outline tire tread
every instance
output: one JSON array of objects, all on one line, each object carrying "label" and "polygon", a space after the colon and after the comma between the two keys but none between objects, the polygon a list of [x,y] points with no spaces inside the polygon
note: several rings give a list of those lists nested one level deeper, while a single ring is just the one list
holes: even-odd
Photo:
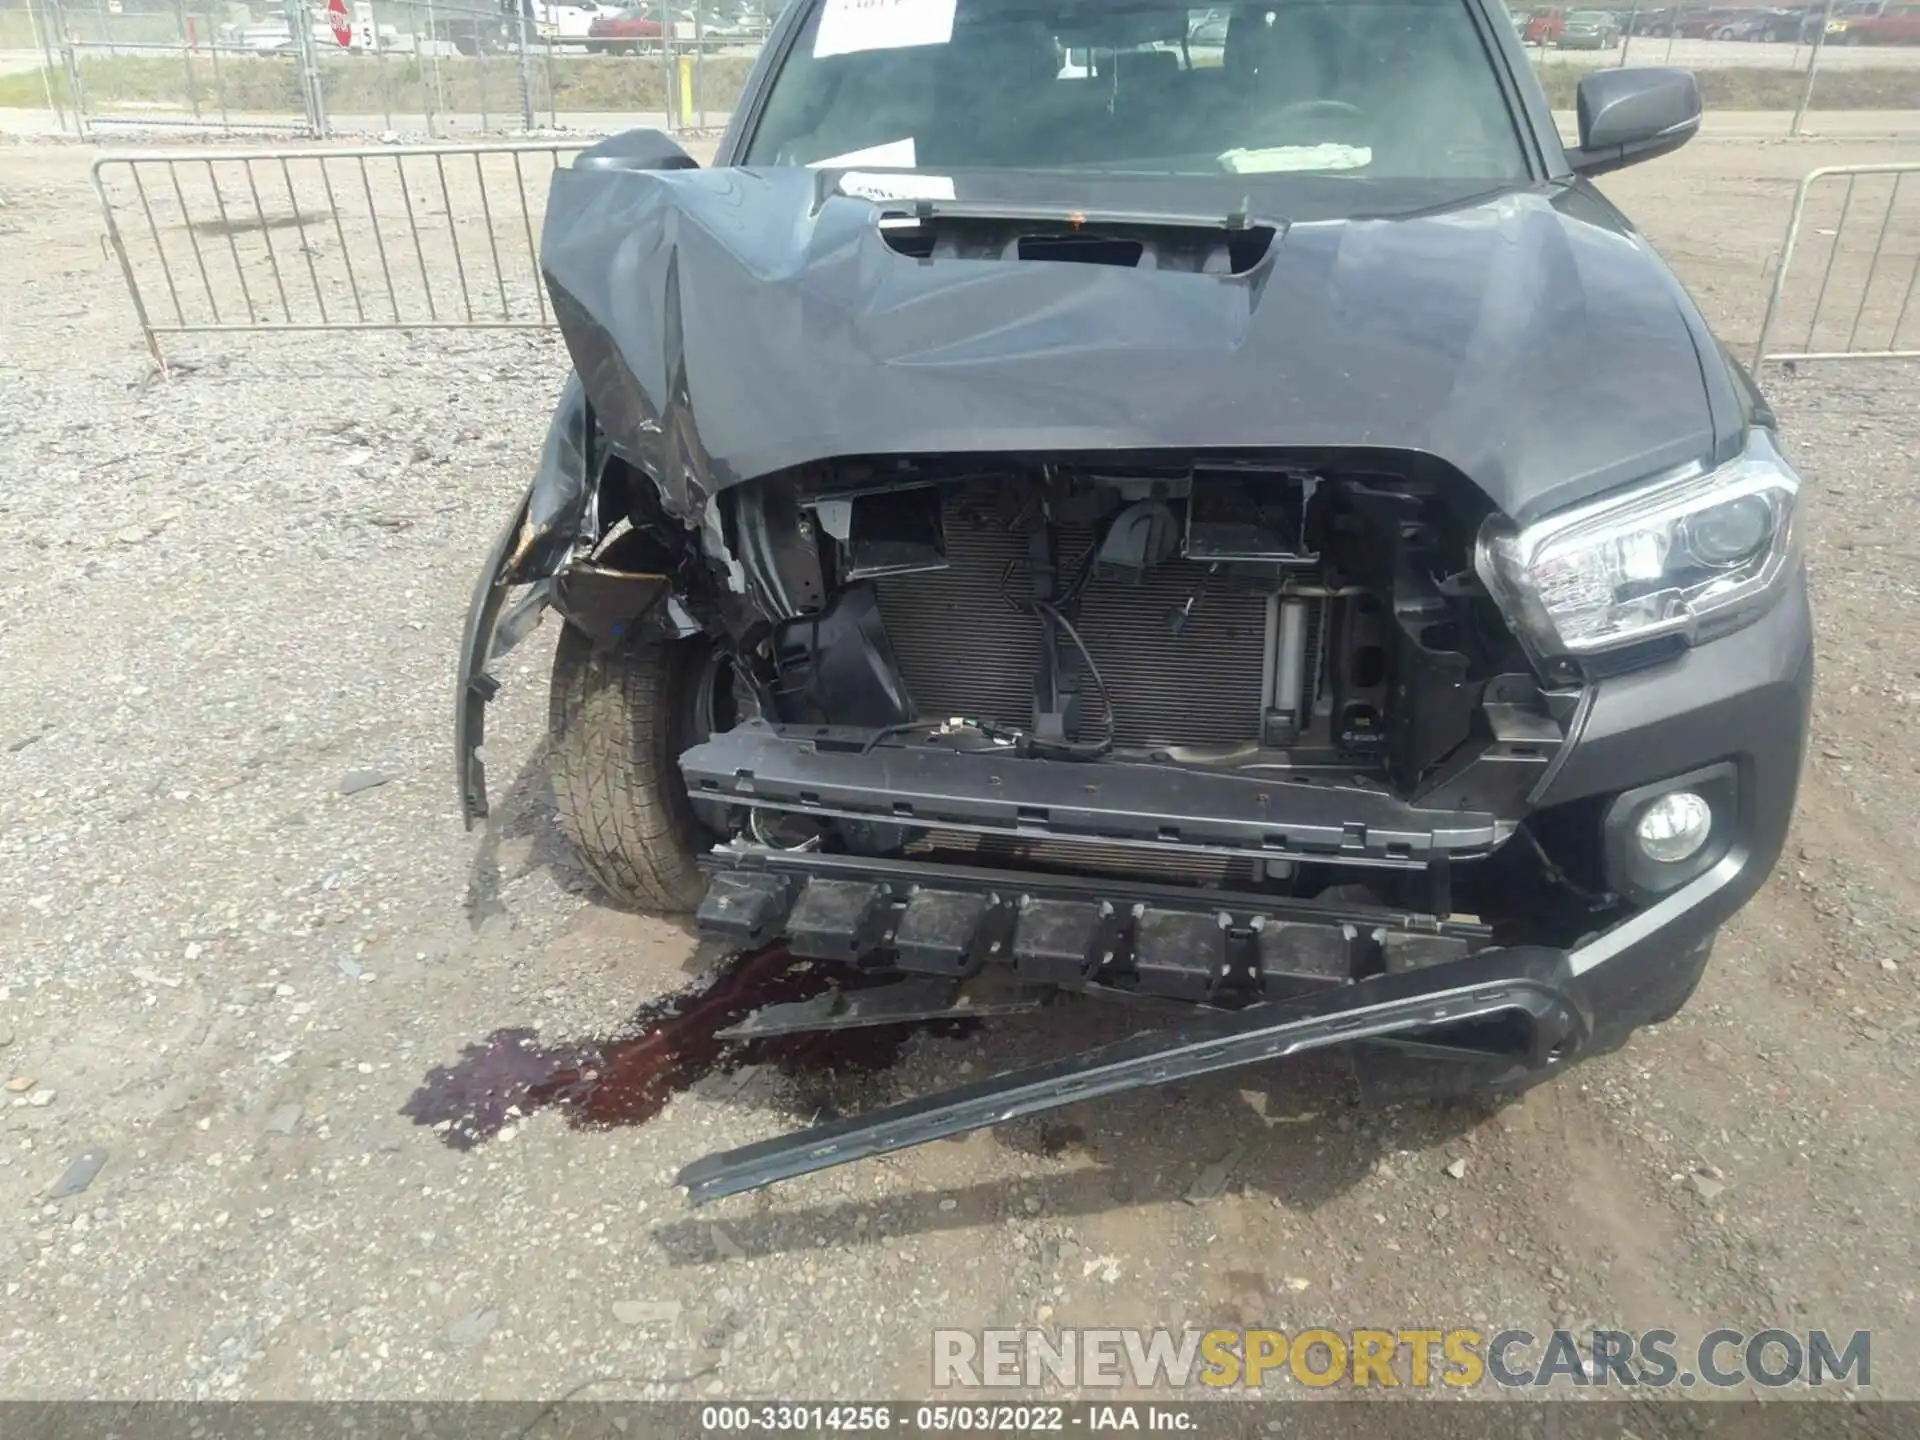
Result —
[{"label": "tire tread", "polygon": [[697,906],[706,885],[693,857],[697,824],[679,774],[672,720],[689,677],[689,647],[665,640],[618,648],[596,647],[582,631],[566,626],[556,652],[549,703],[553,785],[560,824],[586,870],[612,897],[633,908],[663,914],[686,913]]}]

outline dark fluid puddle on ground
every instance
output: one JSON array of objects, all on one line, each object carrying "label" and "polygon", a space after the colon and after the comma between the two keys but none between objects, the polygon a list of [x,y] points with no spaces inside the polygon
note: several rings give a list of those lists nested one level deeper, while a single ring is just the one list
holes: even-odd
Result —
[{"label": "dark fluid puddle on ground", "polygon": [[906,1023],[730,1042],[715,1035],[766,1005],[811,999],[832,988],[855,989],[878,982],[846,966],[795,959],[781,946],[736,956],[703,990],[687,992],[644,1006],[619,1038],[543,1046],[530,1028],[502,1029],[466,1047],[457,1062],[432,1069],[401,1110],[420,1125],[449,1124],[440,1136],[452,1149],[469,1150],[516,1119],[548,1106],[560,1106],[574,1125],[607,1126],[643,1123],[659,1112],[671,1097],[713,1072],[769,1064],[790,1077],[873,1073],[890,1068],[913,1033],[924,1031],[951,1036],[965,1033],[976,1021]]}]

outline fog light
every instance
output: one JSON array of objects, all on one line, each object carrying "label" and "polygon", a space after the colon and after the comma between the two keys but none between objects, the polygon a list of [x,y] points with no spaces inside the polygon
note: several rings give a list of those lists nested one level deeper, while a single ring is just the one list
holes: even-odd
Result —
[{"label": "fog light", "polygon": [[1691,791],[1675,791],[1657,798],[1641,813],[1636,826],[1636,838],[1641,849],[1649,858],[1662,863],[1680,863],[1697,853],[1708,839],[1712,825],[1712,811],[1706,800]]}]

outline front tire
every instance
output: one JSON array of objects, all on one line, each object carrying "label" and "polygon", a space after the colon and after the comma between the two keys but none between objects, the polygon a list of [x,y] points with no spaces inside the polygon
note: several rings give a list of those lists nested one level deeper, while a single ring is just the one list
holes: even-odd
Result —
[{"label": "front tire", "polygon": [[656,640],[597,648],[584,631],[564,626],[554,660],[549,712],[553,783],[560,824],[584,867],[599,885],[624,906],[664,915],[694,910],[706,885],[694,859],[705,839],[678,769],[678,755],[703,736],[701,695],[711,695],[715,657],[705,640]]}]

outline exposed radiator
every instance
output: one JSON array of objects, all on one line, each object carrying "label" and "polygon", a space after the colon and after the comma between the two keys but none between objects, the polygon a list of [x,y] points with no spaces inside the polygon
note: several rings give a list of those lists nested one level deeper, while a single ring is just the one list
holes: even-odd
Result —
[{"label": "exposed radiator", "polygon": [[[1075,624],[1104,677],[1116,714],[1116,742],[1121,745],[1237,743],[1259,738],[1268,641],[1268,596],[1232,585],[1204,565],[1178,561],[1149,569],[1140,582],[1097,576],[1083,592]],[[949,565],[941,571],[892,577],[877,582],[880,611],[918,710],[925,717],[968,715],[1015,727],[1030,728],[1039,621],[1012,603],[1028,596],[1026,535],[1007,530],[1001,520],[948,500],[944,518]],[[1092,539],[1091,532],[1062,528],[1059,547],[1062,576],[1071,576]],[[1090,685],[1082,685],[1081,739],[1101,734],[1098,704]],[[1072,644],[1062,639],[1061,649],[1071,658]]]}]

